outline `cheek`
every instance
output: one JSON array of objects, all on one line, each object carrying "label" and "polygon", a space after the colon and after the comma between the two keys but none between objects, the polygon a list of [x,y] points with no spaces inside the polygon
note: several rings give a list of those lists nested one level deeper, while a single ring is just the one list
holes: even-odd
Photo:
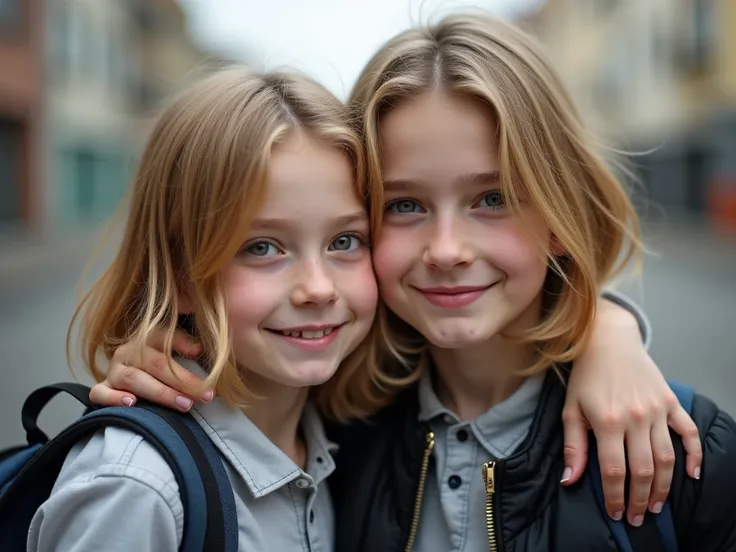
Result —
[{"label": "cheek", "polygon": [[258,326],[273,310],[278,303],[280,289],[275,279],[254,274],[244,267],[234,266],[224,270],[222,275],[223,289],[231,330],[236,333],[250,327]]},{"label": "cheek", "polygon": [[409,237],[409,232],[384,227],[381,232],[380,237],[375,244],[373,250],[373,263],[379,286],[383,294],[390,294],[393,287],[400,284],[401,279],[408,271],[419,249],[416,243]]},{"label": "cheek", "polygon": [[378,297],[378,293],[375,274],[370,259],[355,266],[344,278],[343,294],[350,310],[354,312],[358,317],[372,321],[375,313]]},{"label": "cheek", "polygon": [[532,224],[525,226],[523,230],[521,225],[517,222],[505,227],[494,233],[492,243],[497,266],[507,275],[511,284],[515,282],[541,285],[546,274],[547,266],[548,233],[544,229]]}]

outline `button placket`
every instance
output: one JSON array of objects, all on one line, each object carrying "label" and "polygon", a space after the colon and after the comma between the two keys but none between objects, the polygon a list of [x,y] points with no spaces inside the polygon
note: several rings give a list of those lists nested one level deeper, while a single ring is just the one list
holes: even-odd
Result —
[{"label": "button placket", "polygon": [[446,435],[446,456],[441,485],[441,498],[448,525],[450,540],[455,547],[461,547],[466,537],[469,494],[475,454],[475,445],[467,424],[459,424],[448,428]]}]

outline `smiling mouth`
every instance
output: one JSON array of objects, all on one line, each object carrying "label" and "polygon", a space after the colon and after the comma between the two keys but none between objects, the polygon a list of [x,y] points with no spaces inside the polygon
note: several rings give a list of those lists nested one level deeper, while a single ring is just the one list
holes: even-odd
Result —
[{"label": "smiling mouth", "polygon": [[328,350],[339,334],[341,329],[346,323],[336,325],[328,325],[301,327],[279,330],[267,329],[267,331],[283,342],[290,346],[305,352],[322,352]]},{"label": "smiling mouth", "polygon": [[345,324],[334,325],[298,328],[280,330],[265,328],[270,332],[279,335],[296,338],[305,339],[320,339],[331,334]]},{"label": "smiling mouth", "polygon": [[473,303],[482,296],[488,290],[494,286],[490,285],[488,286],[469,286],[455,287],[415,288],[429,303],[437,307],[449,309],[458,309],[469,305]]}]

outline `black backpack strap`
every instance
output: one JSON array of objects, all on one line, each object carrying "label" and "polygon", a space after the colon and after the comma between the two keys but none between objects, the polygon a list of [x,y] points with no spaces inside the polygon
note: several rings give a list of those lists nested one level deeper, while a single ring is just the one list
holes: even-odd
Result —
[{"label": "black backpack strap", "polygon": [[49,440],[45,433],[38,428],[38,418],[41,412],[51,399],[61,392],[67,393],[75,398],[82,404],[89,409],[95,406],[89,399],[90,388],[81,384],[68,382],[63,382],[42,387],[32,392],[25,401],[21,413],[21,418],[23,427],[26,432],[28,445],[45,444]]}]

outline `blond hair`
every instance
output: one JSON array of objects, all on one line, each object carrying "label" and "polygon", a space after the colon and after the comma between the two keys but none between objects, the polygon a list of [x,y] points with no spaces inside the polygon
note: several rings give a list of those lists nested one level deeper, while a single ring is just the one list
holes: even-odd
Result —
[{"label": "blond hair", "polygon": [[131,202],[121,247],[111,265],[85,296],[72,321],[69,334],[76,323],[80,324],[82,355],[87,367],[98,382],[106,377],[100,367],[100,355],[109,359],[116,348],[129,341],[138,344],[140,352],[153,332],[163,330],[167,336],[165,348],[169,357],[180,311],[179,293],[184,292],[191,305],[195,338],[203,344],[209,374],[202,388],[214,386],[218,396],[232,404],[244,406],[253,398],[239,374],[231,351],[227,314],[220,277],[221,270],[238,251],[266,193],[267,167],[272,149],[294,131],[302,132],[320,143],[343,151],[356,168],[357,192],[362,194],[364,171],[363,150],[358,136],[351,128],[344,105],[320,85],[307,78],[283,73],[254,74],[242,67],[220,69],[174,98],[162,111],[147,142],[132,187]]},{"label": "blond hair", "polygon": [[[514,26],[483,16],[456,15],[445,18],[435,25],[405,31],[384,45],[363,70],[351,96],[352,107],[359,118],[367,155],[367,178],[375,240],[379,234],[383,205],[380,132],[381,117],[404,101],[434,90],[476,100],[490,107],[496,120],[502,190],[511,208],[518,210],[520,199],[540,213],[565,254],[559,257],[550,256],[548,274],[544,289],[544,313],[541,323],[524,334],[511,337],[521,343],[533,343],[538,352],[537,360],[524,374],[529,375],[575,358],[587,341],[601,285],[620,271],[639,252],[638,219],[625,189],[595,149],[558,77],[534,40]],[[381,304],[365,358],[373,367],[347,366],[328,384],[341,393],[358,388],[363,392],[346,397],[354,402],[344,408],[356,416],[364,415],[389,401],[398,390],[418,378],[427,341]]]}]

